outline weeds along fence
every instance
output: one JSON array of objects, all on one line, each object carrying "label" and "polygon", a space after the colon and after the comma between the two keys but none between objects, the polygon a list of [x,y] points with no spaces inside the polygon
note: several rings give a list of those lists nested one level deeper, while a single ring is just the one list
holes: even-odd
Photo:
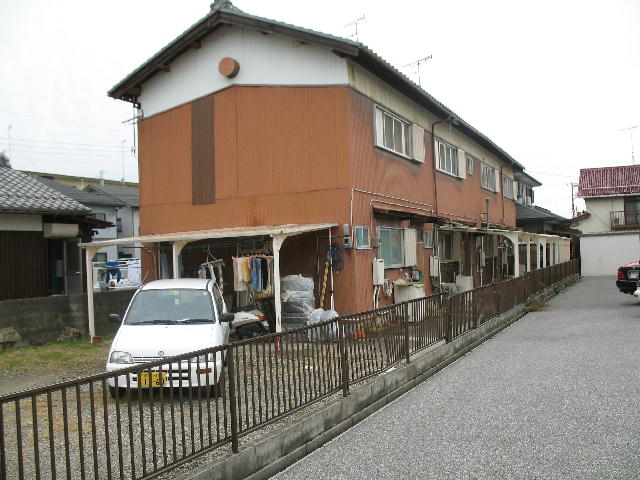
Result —
[{"label": "weeds along fence", "polygon": [[335,393],[348,394],[351,385],[380,373],[401,362],[411,360],[411,355],[440,341],[449,341],[523,302],[546,287],[580,272],[577,260],[527,273],[520,277],[459,294],[448,298],[440,294],[339,318],[324,323],[169,358],[139,357],[129,368],[0,397],[0,478],[106,479],[117,478],[134,479],[155,477],[199,456],[228,444],[237,452],[239,438]]}]

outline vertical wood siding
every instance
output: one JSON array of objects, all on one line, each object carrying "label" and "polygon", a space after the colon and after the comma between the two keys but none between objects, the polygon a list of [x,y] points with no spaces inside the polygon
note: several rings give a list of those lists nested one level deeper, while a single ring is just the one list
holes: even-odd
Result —
[{"label": "vertical wood siding", "polygon": [[5,300],[19,298],[39,297],[48,295],[48,270],[47,265],[46,242],[41,232],[26,232],[0,231],[0,264],[2,268],[2,275],[0,275],[0,300]]}]

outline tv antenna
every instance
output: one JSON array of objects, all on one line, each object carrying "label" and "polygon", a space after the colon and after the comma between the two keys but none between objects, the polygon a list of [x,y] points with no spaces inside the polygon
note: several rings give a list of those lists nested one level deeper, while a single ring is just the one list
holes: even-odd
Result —
[{"label": "tv antenna", "polygon": [[349,23],[344,26],[346,27],[344,28],[353,26],[354,27],[354,31],[355,32],[350,35],[346,37],[349,38],[355,37],[355,41],[359,43],[358,28],[359,23],[365,20],[365,15],[363,14],[362,16]]},{"label": "tv antenna", "polygon": [[634,129],[638,128],[638,125],[634,125],[626,128],[619,129],[618,131],[629,131],[630,135],[631,147],[631,154],[632,164],[635,164],[634,152],[633,131]]},{"label": "tv antenna", "polygon": [[428,55],[408,64],[407,64],[400,68],[404,68],[416,65],[416,71],[411,73],[417,74],[418,78],[418,85],[421,86],[420,65],[432,59],[432,55]]}]

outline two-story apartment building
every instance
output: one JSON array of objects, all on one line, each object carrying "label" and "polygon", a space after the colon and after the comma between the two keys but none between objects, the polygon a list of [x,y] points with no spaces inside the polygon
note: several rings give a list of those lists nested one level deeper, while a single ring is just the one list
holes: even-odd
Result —
[{"label": "two-story apartment building", "polygon": [[[109,96],[133,103],[139,110],[140,241],[155,242],[143,259],[148,277],[170,275],[193,276],[204,258],[219,257],[231,266],[232,257],[272,249],[280,275],[299,274],[314,278],[317,305],[332,306],[344,314],[454,286],[465,289],[518,274],[522,268],[546,265],[545,249],[551,252],[550,263],[560,261],[559,239],[553,237],[526,235],[516,232],[515,202],[523,166],[505,151],[361,43],[246,14],[227,1],[215,1],[209,13],[110,90]],[[335,241],[342,249],[326,275],[327,246]],[[519,259],[519,243],[527,244],[528,259]],[[227,283],[224,292],[231,300],[234,286]]]},{"label": "two-story apartment building", "polygon": [[638,235],[640,231],[640,165],[635,165],[581,169],[577,195],[585,200],[585,212],[573,219],[573,223],[581,230],[580,242],[583,275],[614,275],[619,265],[640,259],[640,245],[638,241]]}]

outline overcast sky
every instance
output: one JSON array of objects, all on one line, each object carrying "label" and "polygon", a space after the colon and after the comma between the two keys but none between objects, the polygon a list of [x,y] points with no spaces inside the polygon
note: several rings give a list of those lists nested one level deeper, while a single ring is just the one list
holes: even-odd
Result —
[{"label": "overcast sky", "polygon": [[[341,36],[353,35],[353,26],[345,25],[364,15],[358,27],[359,39],[398,68],[430,54],[434,57],[420,67],[421,86],[524,164],[528,172],[545,184],[536,190],[536,203],[569,217],[572,194],[568,183],[577,181],[579,168],[631,164],[631,139],[625,128],[640,124],[640,0],[580,1],[393,1],[280,1],[236,0],[234,4],[246,12]],[[137,181],[137,164],[131,149],[134,143],[133,127],[123,122],[132,116],[132,105],[106,97],[107,90],[209,11],[209,2],[152,0],[70,1],[2,0],[0,4],[0,149],[9,151],[8,136],[11,140],[11,158],[14,168],[73,175],[122,177],[123,145],[126,180]],[[636,159],[640,163],[640,129],[634,131]],[[402,69],[417,82],[416,67]]]}]

